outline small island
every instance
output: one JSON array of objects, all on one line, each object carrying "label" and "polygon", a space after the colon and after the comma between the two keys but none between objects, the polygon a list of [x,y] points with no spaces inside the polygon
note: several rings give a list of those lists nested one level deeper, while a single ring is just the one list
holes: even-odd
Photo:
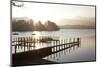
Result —
[{"label": "small island", "polygon": [[59,29],[59,27],[53,22],[49,20],[44,23],[44,24],[40,21],[36,22],[29,18],[13,18],[12,21],[12,31],[58,31]]}]

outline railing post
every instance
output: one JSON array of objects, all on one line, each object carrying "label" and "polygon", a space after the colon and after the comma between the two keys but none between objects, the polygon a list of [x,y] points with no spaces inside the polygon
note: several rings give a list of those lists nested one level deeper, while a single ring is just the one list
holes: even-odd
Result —
[{"label": "railing post", "polygon": [[30,43],[32,47],[30,48],[33,49],[32,38],[31,36],[30,38]]},{"label": "railing post", "polygon": [[22,44],[23,40],[22,42],[23,38],[21,36],[21,50],[23,47],[23,42]]},{"label": "railing post", "polygon": [[77,38],[77,44],[78,42],[77,47],[79,47],[79,38]]},{"label": "railing post", "polygon": [[30,52],[30,47],[29,38],[28,36],[26,42],[28,43],[25,45],[29,45],[29,50]]},{"label": "railing post", "polygon": [[24,38],[23,42],[24,40],[24,53],[25,51],[25,37],[22,38]]},{"label": "railing post", "polygon": [[61,50],[63,47],[63,40],[61,40]]},{"label": "railing post", "polygon": [[77,42],[79,42],[79,38],[77,38]]},{"label": "railing post", "polygon": [[[75,38],[73,38],[73,43],[76,43],[75,40]],[[73,46],[73,51],[75,48],[75,46]],[[75,44],[75,45],[76,45],[77,44]]]},{"label": "railing post", "polygon": [[28,51],[28,37],[26,37],[26,47]]},{"label": "railing post", "polygon": [[64,48],[65,42],[63,38],[63,50]]},{"label": "railing post", "polygon": [[[70,42],[71,44],[71,37],[69,40],[69,44]],[[70,48],[70,44],[69,45]]]},{"label": "railing post", "polygon": [[59,42],[59,46],[58,50],[60,50],[60,39]]},{"label": "railing post", "polygon": [[64,40],[64,50],[65,48],[65,44],[66,46],[65,38]]},{"label": "railing post", "polygon": [[36,39],[34,37],[34,48],[36,44]]},{"label": "railing post", "polygon": [[52,41],[52,48],[52,52],[54,52],[54,47],[53,46],[54,46],[53,42],[55,41]]},{"label": "railing post", "polygon": [[29,37],[29,41],[30,51],[32,47],[30,40],[31,42],[31,37]]},{"label": "railing post", "polygon": [[57,45],[58,41],[56,41],[56,52],[57,50]]},{"label": "railing post", "polygon": [[18,38],[18,43],[17,46],[19,50],[19,36]]},{"label": "railing post", "polygon": [[65,48],[67,48],[67,38],[66,40],[66,44]]},{"label": "railing post", "polygon": [[[69,54],[70,52],[71,47],[70,49],[71,45],[72,44],[69,44]],[[69,43],[71,43],[71,37],[69,40]]]},{"label": "railing post", "polygon": [[[16,38],[16,45],[18,44],[17,37]],[[17,48],[18,47],[16,47],[16,48]]]}]

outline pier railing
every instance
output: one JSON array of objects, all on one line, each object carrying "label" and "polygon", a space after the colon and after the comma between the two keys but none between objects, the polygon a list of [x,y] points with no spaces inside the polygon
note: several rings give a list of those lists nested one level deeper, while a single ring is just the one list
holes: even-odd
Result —
[{"label": "pier railing", "polygon": [[80,38],[74,38],[64,39],[60,39],[56,40],[49,37],[47,38],[39,38],[25,37],[16,37],[12,42],[13,54],[20,53],[21,52],[25,52],[29,51],[36,50],[43,48],[51,48],[52,53],[59,52],[59,51],[75,46],[76,44],[78,48],[80,45]]}]

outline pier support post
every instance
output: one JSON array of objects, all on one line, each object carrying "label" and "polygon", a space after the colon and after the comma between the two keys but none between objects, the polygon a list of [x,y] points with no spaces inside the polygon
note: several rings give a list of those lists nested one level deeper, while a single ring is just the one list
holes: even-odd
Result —
[{"label": "pier support post", "polygon": [[25,36],[24,38],[24,53],[25,51]]}]

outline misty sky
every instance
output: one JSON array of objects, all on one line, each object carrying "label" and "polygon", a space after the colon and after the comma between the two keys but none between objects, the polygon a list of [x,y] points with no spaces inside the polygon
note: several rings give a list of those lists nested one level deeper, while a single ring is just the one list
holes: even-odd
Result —
[{"label": "misty sky", "polygon": [[95,7],[85,6],[68,5],[52,4],[35,3],[33,3],[25,2],[24,5],[24,7],[17,7],[13,6],[12,9],[12,16],[15,17],[29,17],[33,19],[34,21],[38,21],[39,20],[43,22],[49,20],[53,21],[57,24],[62,25],[67,25],[65,24],[70,25],[72,24],[73,25],[77,24],[75,25],[80,24],[80,25],[83,24],[88,24],[86,25],[91,24],[95,24]]}]

